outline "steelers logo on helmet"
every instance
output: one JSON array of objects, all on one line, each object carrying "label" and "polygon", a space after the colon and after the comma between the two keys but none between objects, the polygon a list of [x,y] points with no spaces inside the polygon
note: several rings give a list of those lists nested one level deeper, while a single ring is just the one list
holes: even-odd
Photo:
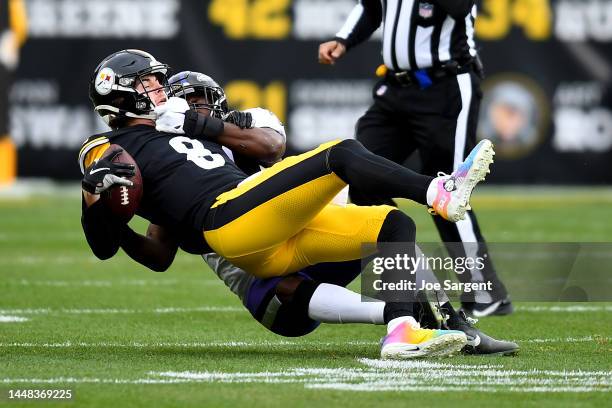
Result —
[{"label": "steelers logo on helmet", "polygon": [[104,67],[99,73],[95,81],[95,88],[97,92],[101,95],[106,95],[110,93],[114,84],[115,77],[115,73],[110,67]]}]

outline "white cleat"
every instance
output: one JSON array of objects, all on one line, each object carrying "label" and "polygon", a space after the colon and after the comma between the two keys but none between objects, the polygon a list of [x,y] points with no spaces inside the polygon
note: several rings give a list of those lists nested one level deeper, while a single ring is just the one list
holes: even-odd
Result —
[{"label": "white cleat", "polygon": [[438,173],[438,177],[432,181],[437,187],[437,193],[430,212],[441,216],[449,221],[456,222],[465,218],[466,211],[471,210],[469,202],[472,192],[476,185],[481,181],[485,179],[486,175],[490,173],[489,167],[493,161],[494,152],[492,143],[486,139],[478,143],[468,156],[450,176],[443,173]]}]

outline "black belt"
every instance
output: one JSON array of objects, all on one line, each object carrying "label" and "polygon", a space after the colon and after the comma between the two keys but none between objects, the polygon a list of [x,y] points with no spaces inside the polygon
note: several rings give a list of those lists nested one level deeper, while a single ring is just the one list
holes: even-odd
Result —
[{"label": "black belt", "polygon": [[426,88],[439,81],[449,77],[453,77],[461,74],[473,71],[479,73],[480,68],[476,58],[462,65],[455,61],[450,61],[439,67],[433,67],[419,70],[399,71],[388,70],[385,77],[391,82],[404,86],[417,85],[422,88]]}]

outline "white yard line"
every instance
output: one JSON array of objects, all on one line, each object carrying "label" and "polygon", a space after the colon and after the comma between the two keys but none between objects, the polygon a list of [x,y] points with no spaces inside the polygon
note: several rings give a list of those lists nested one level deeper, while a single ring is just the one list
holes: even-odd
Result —
[{"label": "white yard line", "polygon": [[221,281],[217,280],[180,280],[176,279],[144,280],[56,280],[33,280],[21,279],[19,280],[6,280],[1,282],[11,286],[39,286],[62,287],[111,287],[134,286],[159,286],[182,285],[207,285],[224,287]]},{"label": "white yard line", "polygon": [[600,337],[587,336],[583,337],[577,337],[555,338],[537,338],[533,339],[513,340],[520,343],[554,343],[587,342],[608,341],[612,340],[610,337]]},{"label": "white yard line", "polygon": [[22,342],[0,343],[0,348],[76,348],[80,347],[95,348],[106,348],[110,347],[123,348],[166,348],[170,347],[181,348],[242,348],[265,347],[293,347],[300,346],[304,347],[313,346],[319,347],[323,346],[338,347],[350,345],[357,346],[371,346],[378,345],[378,342],[370,341],[327,342],[313,342],[303,343],[288,341],[254,341],[250,342],[238,341],[230,341],[224,342],[220,341],[210,342],[156,342],[152,343],[132,342],[125,343],[115,342],[77,342],[65,341],[67,342],[45,343]]},{"label": "white yard line", "polygon": [[0,309],[0,314],[33,315],[66,314],[82,314],[86,315],[91,314],[133,314],[152,313],[159,314],[182,313],[216,312],[227,313],[246,312],[246,309],[242,307],[222,306],[203,306],[201,307],[174,307],[147,309],[129,309],[97,308],[73,309],[63,308],[59,309],[45,308],[21,309]]},{"label": "white yard line", "polygon": [[506,370],[502,364],[455,364],[433,361],[394,361],[367,359],[358,359],[359,367],[324,368],[293,368],[274,371],[236,372],[204,371],[178,371],[148,372],[144,378],[90,378],[59,377],[51,378],[0,378],[0,383],[9,384],[23,383],[34,384],[77,384],[81,383],[110,384],[159,384],[204,383],[239,384],[251,383],[264,384],[301,384],[308,389],[372,392],[391,391],[416,392],[424,391],[445,392],[467,391],[472,392],[507,392],[530,393],[538,392],[555,393],[563,392],[567,393],[612,392],[612,371],[532,370]]},{"label": "white yard line", "polygon": [[[0,348],[77,348],[81,347],[90,348],[173,348],[245,348],[268,347],[331,347],[354,346],[376,346],[380,343],[376,341],[343,341],[327,342],[315,341],[303,342],[283,340],[277,341],[267,341],[224,341],[202,342],[76,342],[70,341],[49,343],[45,342],[12,342],[0,343]],[[527,343],[557,343],[610,341],[609,337],[600,337],[587,336],[583,337],[551,338],[519,339],[513,340],[520,344]],[[404,367],[404,362],[384,361],[384,367],[391,368],[395,363],[396,368]],[[424,364],[431,368],[434,363],[416,361],[411,364]],[[479,369],[492,367],[497,368],[502,366],[488,366],[478,365]],[[454,367],[465,368],[467,367],[454,365]]]},{"label": "white yard line", "polygon": [[586,304],[584,305],[566,305],[544,306],[516,306],[516,311],[523,312],[551,312],[555,313],[576,312],[600,312],[598,311],[612,312],[612,306],[602,305],[592,305]]},{"label": "white yard line", "polygon": [[[211,312],[231,313],[246,312],[246,308],[231,306],[203,306],[199,307],[172,307],[148,309],[106,308],[35,308],[13,309],[0,309],[0,314],[23,315],[71,314],[131,314],[154,313],[158,314],[171,313],[188,313]],[[612,312],[612,306],[571,306],[517,306],[516,309],[521,312],[551,312],[555,313],[562,312],[590,312],[599,311]],[[133,281],[132,285],[139,285],[141,281]]]},{"label": "white yard line", "polygon": [[6,323],[21,322],[25,322],[30,320],[31,319],[17,316],[4,315],[0,315],[0,323]]}]

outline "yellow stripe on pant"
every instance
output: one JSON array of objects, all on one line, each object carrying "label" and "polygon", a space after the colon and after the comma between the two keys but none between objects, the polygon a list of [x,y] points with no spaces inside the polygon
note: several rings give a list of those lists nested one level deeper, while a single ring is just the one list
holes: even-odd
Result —
[{"label": "yellow stripe on pant", "polygon": [[[323,262],[336,262],[357,259],[362,256],[361,249],[362,243],[375,243],[385,218],[395,208],[388,206],[362,207],[351,205],[345,207],[328,204],[332,199],[346,184],[336,175],[325,169],[321,169],[325,174],[307,181],[271,198],[218,228],[204,231],[204,237],[213,250],[237,266],[258,277],[280,276],[295,272],[307,266]],[[303,164],[339,142],[335,141],[323,145],[312,151],[286,159],[272,167],[263,171],[260,175],[219,196],[216,203],[210,208],[219,208],[244,198],[245,193],[256,188],[265,188],[267,183],[278,183],[273,177],[297,165]]]},{"label": "yellow stripe on pant", "polygon": [[[288,157],[270,167],[265,169],[255,177],[246,180],[237,187],[219,195],[211,208],[215,208],[229,201],[238,197],[248,191],[270,179],[273,176],[292,166],[305,161],[308,159],[341,142],[341,140],[335,140],[320,145],[320,146],[312,150],[299,155]],[[340,180],[343,187],[347,185]]]}]

